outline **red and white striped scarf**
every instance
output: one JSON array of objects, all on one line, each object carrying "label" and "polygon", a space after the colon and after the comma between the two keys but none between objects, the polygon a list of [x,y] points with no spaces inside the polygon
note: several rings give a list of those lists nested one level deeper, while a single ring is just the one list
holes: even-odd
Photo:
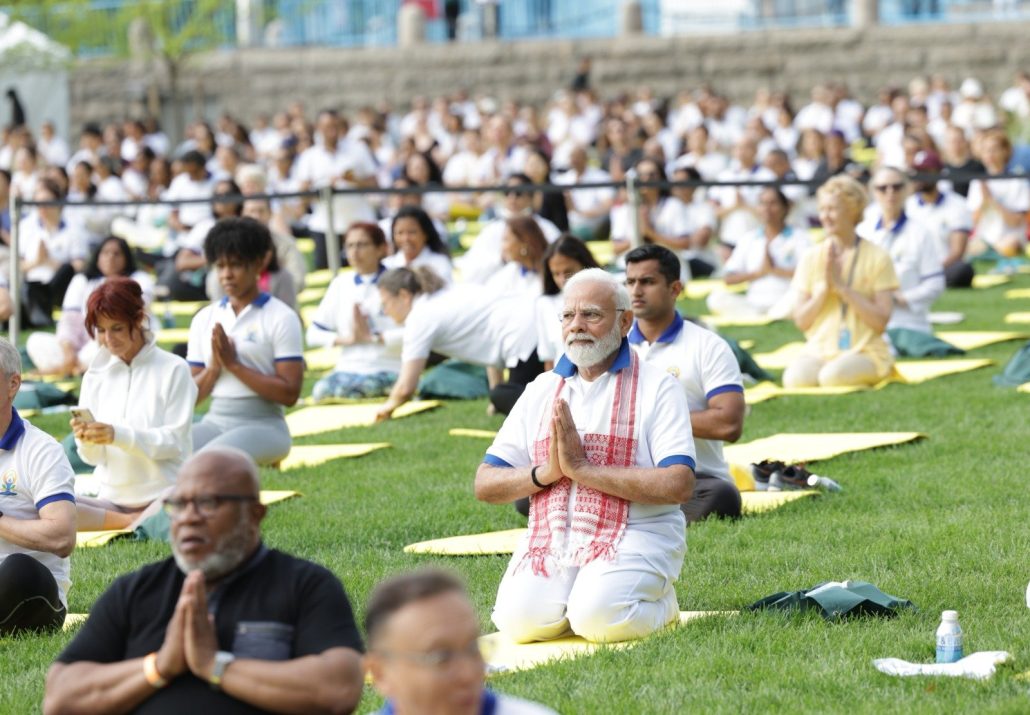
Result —
[{"label": "red and white striped scarf", "polygon": [[[600,557],[613,560],[628,521],[629,504],[627,500],[578,484],[571,505],[572,481],[566,476],[532,496],[530,502],[528,551],[525,558],[537,575],[548,576],[546,563],[548,558],[561,566],[582,566]],[[600,466],[629,467],[634,465],[637,443],[635,431],[639,374],[639,359],[634,351],[629,351],[631,365],[617,372],[609,434],[589,433],[583,436],[584,452],[589,463]],[[547,464],[550,452],[550,429],[554,403],[566,383],[562,378],[549,406],[543,413],[537,439],[533,445],[533,464]]]}]

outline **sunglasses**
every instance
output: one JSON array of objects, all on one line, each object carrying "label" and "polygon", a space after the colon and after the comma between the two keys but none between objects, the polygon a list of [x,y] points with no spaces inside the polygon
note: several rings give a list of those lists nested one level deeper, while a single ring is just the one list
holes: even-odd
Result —
[{"label": "sunglasses", "polygon": [[903,190],[905,185],[904,183],[891,183],[889,184],[883,184],[874,186],[874,190],[879,193],[887,193],[888,191],[899,192]]}]

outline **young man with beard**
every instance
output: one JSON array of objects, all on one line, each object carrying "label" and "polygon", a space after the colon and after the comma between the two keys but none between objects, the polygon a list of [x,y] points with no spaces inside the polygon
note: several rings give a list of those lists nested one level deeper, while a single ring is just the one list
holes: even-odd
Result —
[{"label": "young man with beard", "polygon": [[517,642],[554,639],[571,631],[591,641],[620,641],[643,637],[678,618],[675,588],[685,553],[685,520],[678,505],[689,500],[694,486],[694,448],[685,394],[668,372],[640,361],[625,338],[632,323],[629,297],[623,285],[602,269],[587,269],[566,282],[561,318],[566,352],[555,367],[532,382],[512,410],[475,474],[476,497],[490,503],[507,503],[530,496],[529,530],[517,547],[498,590],[492,618],[499,630]]},{"label": "young man with beard", "polygon": [[259,527],[267,509],[260,503],[257,467],[246,454],[229,448],[215,448],[194,456],[184,464],[174,489],[164,503],[171,517],[172,557],[119,578],[97,602],[82,629],[49,670],[43,707],[45,713],[82,713],[137,712],[160,713],[352,712],[360,699],[363,682],[360,661],[361,642],[347,597],[336,577],[322,567],[263,546]]},{"label": "young man with beard", "polygon": [[741,515],[741,497],[733,482],[723,452],[723,441],[735,442],[741,435],[746,411],[741,374],[737,360],[725,340],[711,331],[683,319],[676,309],[676,301],[683,288],[678,257],[663,246],[649,245],[632,250],[626,257],[626,283],[635,320],[628,334],[628,342],[644,362],[659,367],[676,378],[686,396],[697,456],[696,483],[692,498],[680,505],[689,524],[712,515],[733,518]]}]

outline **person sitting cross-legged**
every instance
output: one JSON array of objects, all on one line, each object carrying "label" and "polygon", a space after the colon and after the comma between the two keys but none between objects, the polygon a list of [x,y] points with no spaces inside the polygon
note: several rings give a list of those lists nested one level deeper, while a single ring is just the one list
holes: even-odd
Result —
[{"label": "person sitting cross-legged", "polygon": [[685,519],[678,505],[689,501],[694,485],[694,447],[685,393],[670,374],[639,359],[625,338],[632,324],[629,297],[622,283],[601,269],[589,269],[576,274],[566,283],[561,317],[566,352],[554,369],[531,382],[505,421],[476,474],[475,492],[478,499],[500,505],[530,495],[529,530],[519,543],[499,587],[492,617],[500,631],[516,642],[554,639],[571,631],[591,641],[621,641],[642,637],[678,619],[675,585],[685,554]]}]

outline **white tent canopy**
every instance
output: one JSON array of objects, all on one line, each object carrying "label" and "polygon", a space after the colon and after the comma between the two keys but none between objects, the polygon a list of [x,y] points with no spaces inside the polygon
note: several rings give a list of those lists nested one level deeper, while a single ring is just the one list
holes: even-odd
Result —
[{"label": "white tent canopy", "polygon": [[0,13],[0,125],[7,125],[12,119],[9,101],[4,96],[9,88],[15,90],[25,111],[27,124],[37,136],[41,124],[48,119],[54,123],[58,134],[67,137],[69,133],[69,101],[68,70],[72,57],[68,49],[42,33],[19,21],[12,21],[7,15]]}]

